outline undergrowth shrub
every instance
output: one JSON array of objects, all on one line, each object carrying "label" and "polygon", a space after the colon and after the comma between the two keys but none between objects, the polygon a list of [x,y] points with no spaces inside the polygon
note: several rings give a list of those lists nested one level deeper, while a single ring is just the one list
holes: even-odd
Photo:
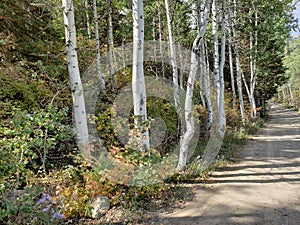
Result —
[{"label": "undergrowth shrub", "polygon": [[[136,139],[138,139],[141,134],[141,132],[135,129],[133,112],[126,118],[118,119],[118,125],[114,127],[111,120],[114,115],[115,117],[116,110],[112,105],[114,94],[109,94],[100,96],[102,98],[97,107],[96,117],[95,120],[97,124],[98,135],[103,141],[105,146],[113,155],[118,155],[122,154],[125,158],[131,159],[133,163],[135,155],[137,157],[137,161],[141,161],[143,157],[142,153],[134,150],[136,146],[133,146],[137,143]],[[158,152],[162,156],[170,152],[172,148],[179,140],[179,129],[178,127],[179,123],[176,111],[174,107],[171,103],[169,103],[162,99],[154,97],[150,97],[147,101],[148,115],[148,120],[144,126],[149,127],[150,137],[150,142],[156,145],[151,147],[156,149],[155,154]],[[124,135],[126,137],[122,143],[118,138],[118,134]],[[161,131],[161,135],[157,134]],[[149,160],[145,157],[146,160]]]},{"label": "undergrowth shrub", "polygon": [[55,199],[49,195],[43,192],[40,188],[36,187],[27,187],[22,190],[10,190],[6,191],[3,195],[0,195],[0,218],[1,224],[14,225],[21,225],[26,224],[37,225],[41,224],[46,225],[59,224],[63,224],[64,215],[61,212],[61,207]]},{"label": "undergrowth shrub", "polygon": [[46,173],[53,169],[58,169],[67,164],[72,164],[72,157],[76,152],[74,146],[74,136],[73,131],[67,120],[68,108],[59,109],[55,107],[50,106],[44,110],[35,111],[32,113],[25,111],[17,111],[9,127],[0,127],[0,134],[1,138],[0,143],[1,150],[0,153],[1,157],[0,162],[0,178],[3,187],[6,182],[3,181],[21,182],[25,182],[24,178],[27,172],[31,171],[36,174],[41,173]]}]

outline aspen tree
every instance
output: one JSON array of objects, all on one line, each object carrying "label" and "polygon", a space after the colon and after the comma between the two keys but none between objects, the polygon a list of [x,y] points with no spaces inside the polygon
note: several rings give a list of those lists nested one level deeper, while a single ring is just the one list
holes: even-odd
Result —
[{"label": "aspen tree", "polygon": [[100,81],[101,89],[103,91],[105,91],[106,90],[105,83],[102,72],[101,64],[100,47],[99,31],[98,28],[98,20],[97,5],[97,1],[95,0],[93,0],[93,5],[94,23],[94,28],[96,44],[96,62],[97,74]]},{"label": "aspen tree", "polygon": [[114,90],[115,82],[115,72],[114,68],[113,51],[114,44],[113,37],[113,33],[112,14],[112,0],[106,0],[108,16],[108,54],[109,73],[111,83],[111,87],[113,91]]},{"label": "aspen tree", "polygon": [[149,132],[148,128],[144,125],[147,121],[146,97],[146,93],[144,73],[143,63],[144,57],[144,23],[143,4],[143,0],[133,0],[133,54],[132,77],[132,83],[133,99],[135,122],[136,127],[142,134],[142,138],[138,141],[140,141],[141,149],[142,151],[146,151],[150,149]]},{"label": "aspen tree", "polygon": [[219,103],[218,107],[219,107],[218,111],[219,123],[219,136],[224,137],[226,130],[226,120],[225,109],[224,100],[225,102],[224,95],[225,90],[224,87],[224,72],[225,58],[226,38],[226,11],[226,0],[222,0],[222,11],[221,40],[221,54],[219,72],[219,88],[220,86],[219,95]]},{"label": "aspen tree", "polygon": [[195,130],[192,112],[192,101],[194,86],[195,78],[199,61],[198,59],[199,49],[199,45],[202,38],[204,37],[209,19],[210,11],[210,0],[205,0],[205,9],[203,13],[203,23],[193,43],[191,55],[191,66],[187,83],[187,87],[185,101],[185,117],[186,129],[180,141],[180,147],[179,158],[178,162],[177,169],[181,170],[185,167],[187,162],[188,148],[190,142],[193,137]]},{"label": "aspen tree", "polygon": [[66,47],[68,70],[71,83],[71,88],[73,100],[73,109],[75,121],[75,125],[77,138],[79,149],[84,149],[89,151],[89,136],[87,123],[85,103],[82,84],[79,70],[77,52],[76,35],[76,31],[74,14],[73,1],[71,0],[62,0],[62,6],[64,17],[65,32],[66,42]]},{"label": "aspen tree", "polygon": [[180,118],[180,120],[182,116],[180,115],[182,114],[181,110],[179,94],[178,74],[178,67],[176,59],[176,48],[174,40],[172,25],[172,20],[171,16],[169,0],[165,0],[165,4],[167,21],[169,38],[170,54],[172,67],[173,77],[174,95],[175,107]]},{"label": "aspen tree", "polygon": [[88,0],[85,0],[84,3],[85,7],[86,21],[87,28],[88,38],[91,39],[91,34],[90,23],[90,19],[88,11],[89,7],[88,6]]},{"label": "aspen tree", "polygon": [[214,69],[214,79],[216,96],[217,102],[218,107],[219,105],[220,85],[220,80],[219,75],[220,77],[219,60],[219,50],[218,31],[218,15],[217,0],[213,0],[212,3],[212,31],[214,51],[214,65],[213,63]]},{"label": "aspen tree", "polygon": [[241,113],[242,123],[244,127],[246,124],[246,114],[244,104],[242,86],[242,68],[241,68],[239,52],[238,45],[237,36],[236,25],[237,11],[237,7],[236,0],[233,0],[233,17],[231,27],[232,27],[233,39],[235,54],[236,61],[237,79],[237,84],[239,99],[240,111]]}]

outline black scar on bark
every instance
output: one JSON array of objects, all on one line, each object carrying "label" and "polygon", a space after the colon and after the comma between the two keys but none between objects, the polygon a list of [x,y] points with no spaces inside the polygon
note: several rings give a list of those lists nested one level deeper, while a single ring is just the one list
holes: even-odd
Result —
[{"label": "black scar on bark", "polygon": [[143,96],[141,93],[140,100],[140,111],[144,110],[143,109],[144,101]]}]

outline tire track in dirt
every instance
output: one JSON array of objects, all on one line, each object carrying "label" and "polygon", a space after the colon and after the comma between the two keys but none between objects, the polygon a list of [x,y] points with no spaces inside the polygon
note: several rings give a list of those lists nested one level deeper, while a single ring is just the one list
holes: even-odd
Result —
[{"label": "tire track in dirt", "polygon": [[270,113],[270,119],[260,131],[250,139],[240,152],[238,157],[238,161],[228,166],[225,170],[212,173],[208,183],[204,184],[197,184],[197,189],[194,201],[186,203],[182,209],[176,209],[172,214],[161,214],[158,221],[154,224],[173,225],[189,224],[210,225],[231,225],[235,224],[276,225],[300,225],[300,115],[296,112],[283,108],[281,105],[273,104]]}]

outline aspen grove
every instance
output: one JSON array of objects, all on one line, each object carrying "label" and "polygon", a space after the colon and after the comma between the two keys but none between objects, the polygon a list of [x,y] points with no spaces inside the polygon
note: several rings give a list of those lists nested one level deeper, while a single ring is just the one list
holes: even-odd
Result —
[{"label": "aspen grove", "polygon": [[[283,102],[287,107],[299,108],[299,38],[291,37],[291,30],[296,29],[296,21],[292,13],[295,6],[292,0],[134,0],[130,1],[108,0],[104,1],[92,0],[3,0],[0,4],[0,96],[1,100],[0,151],[0,220],[8,224],[30,224],[38,224],[39,220],[47,224],[58,224],[74,219],[95,219],[90,203],[97,198],[107,197],[111,209],[120,208],[125,209],[150,208],[157,203],[163,205],[167,198],[180,198],[176,185],[187,179],[202,179],[208,169],[220,160],[228,161],[245,136],[254,133],[267,117],[269,107],[268,102],[272,100]],[[106,210],[100,217],[109,216]],[[42,198],[44,203],[36,203]]]}]

